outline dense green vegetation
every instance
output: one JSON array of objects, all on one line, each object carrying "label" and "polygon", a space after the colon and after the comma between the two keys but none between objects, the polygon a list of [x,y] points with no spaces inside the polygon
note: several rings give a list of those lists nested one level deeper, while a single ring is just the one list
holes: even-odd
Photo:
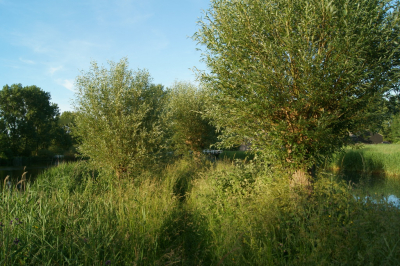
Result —
[{"label": "dense green vegetation", "polygon": [[216,165],[205,161],[201,164],[186,160],[180,160],[168,166],[161,172],[143,172],[135,182],[114,182],[113,173],[94,169],[84,162],[66,164],[50,169],[37,178],[36,182],[28,186],[25,192],[3,188],[0,197],[1,226],[0,233],[0,265],[7,265],[184,265],[306,265],[398,265],[400,261],[400,210],[382,201],[376,204],[369,199],[361,202],[353,197],[351,188],[339,181],[334,181],[328,176],[320,176],[316,182],[313,193],[305,197],[298,195],[294,198],[289,187],[288,176],[283,174],[268,172],[256,165],[219,161]]},{"label": "dense green vegetation", "polygon": [[[37,156],[41,153],[75,153],[86,160],[58,166],[45,171],[33,183],[4,179],[0,194],[0,265],[333,265],[400,265],[400,208],[387,202],[386,195],[358,196],[358,187],[344,178],[346,172],[385,173],[385,178],[399,174],[400,145],[376,145],[342,150],[349,140],[349,133],[383,130],[395,141],[398,137],[398,101],[391,93],[396,91],[399,78],[399,1],[380,0],[334,1],[279,0],[243,1],[213,0],[194,39],[206,46],[203,57],[210,71],[199,73],[200,86],[178,81],[170,89],[154,84],[147,70],[131,71],[126,58],[109,64],[109,68],[92,63],[90,69],[77,77],[74,111],[59,115],[57,106],[50,103],[50,95],[35,86],[23,87],[19,85],[5,86],[0,93],[0,157]],[[201,154],[201,150],[210,147],[232,148],[249,143],[250,152],[225,151],[218,160]],[[322,172],[322,164],[333,159],[329,167],[341,170],[338,176]]]},{"label": "dense green vegetation", "polygon": [[247,160],[253,160],[254,158],[254,154],[244,151],[223,151],[223,152],[220,156],[221,158],[226,159],[233,161],[236,159]]},{"label": "dense green vegetation", "polygon": [[163,131],[160,119],[160,114],[163,107],[163,98],[164,92],[162,86],[152,84],[150,74],[145,70],[131,71],[126,58],[117,63],[109,62],[110,68],[98,66],[96,62],[92,62],[90,70],[81,74],[77,79],[77,91],[74,103],[75,117],[72,133],[81,141],[78,150],[81,155],[90,158],[91,162],[99,167],[105,167],[113,170],[119,178],[136,171],[147,164],[153,164],[159,154],[163,140]]},{"label": "dense green vegetation", "polygon": [[327,167],[333,169],[351,173],[351,172],[379,174],[386,176],[400,176],[400,144],[378,144],[374,145],[365,145],[348,147],[341,153],[335,155],[332,163]]},{"label": "dense green vegetation", "polygon": [[324,161],[347,143],[349,133],[365,129],[374,130],[382,121],[384,98],[398,87],[400,55],[399,50],[400,33],[399,22],[399,2],[388,0],[331,1],[307,0],[283,0],[243,1],[211,0],[210,8],[204,12],[204,16],[199,23],[200,27],[194,38],[201,46],[203,59],[209,69],[199,72],[199,77],[210,93],[213,104],[208,113],[222,133],[222,140],[225,145],[234,144],[239,139],[249,139],[253,148],[269,159],[292,171],[294,180],[301,177],[310,178],[314,175],[315,165]]},{"label": "dense green vegetation", "polygon": [[[50,102],[51,97],[49,93],[36,86],[26,86],[24,87],[20,84],[14,84],[10,86],[5,85],[0,92],[0,159],[9,160],[15,157],[50,157],[56,154],[73,153],[73,145],[76,144],[66,128],[68,119],[60,119],[59,109],[57,105]],[[62,118],[74,116],[70,113],[60,115]]]},{"label": "dense green vegetation", "polygon": [[165,111],[165,123],[170,130],[170,149],[175,151],[175,154],[180,155],[186,155],[192,151],[197,158],[201,155],[201,151],[208,148],[217,141],[216,127],[212,126],[209,119],[204,118],[203,114],[208,109],[206,104],[208,96],[204,90],[202,90],[193,84],[186,82],[175,82],[168,92],[168,99]]}]

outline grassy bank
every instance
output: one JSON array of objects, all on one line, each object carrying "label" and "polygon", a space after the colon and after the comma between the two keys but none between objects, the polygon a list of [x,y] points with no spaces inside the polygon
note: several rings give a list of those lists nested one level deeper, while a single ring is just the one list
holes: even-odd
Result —
[{"label": "grassy bank", "polygon": [[386,176],[400,176],[400,144],[376,144],[374,145],[363,145],[360,147],[349,147],[342,153],[335,156],[333,162],[327,167],[336,171],[369,173],[376,174],[382,174]]},{"label": "grassy bank", "polygon": [[283,174],[268,173],[251,163],[235,165],[227,161],[220,161],[216,164],[207,163],[201,164],[183,160],[167,167],[162,173],[144,173],[135,181],[115,183],[110,172],[92,170],[86,163],[65,164],[45,172],[23,193],[3,189],[1,197],[0,265],[303,265],[307,263],[314,265],[400,265],[400,210],[382,201],[377,204],[355,200],[350,189],[343,183],[322,177],[315,183],[315,188],[311,196],[298,194],[294,197]]}]

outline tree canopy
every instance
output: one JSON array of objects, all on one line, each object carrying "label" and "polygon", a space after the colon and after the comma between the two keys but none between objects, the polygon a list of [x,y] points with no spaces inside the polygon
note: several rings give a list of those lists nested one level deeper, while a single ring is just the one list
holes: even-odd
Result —
[{"label": "tree canopy", "polygon": [[399,80],[399,2],[388,0],[360,0],[356,1],[340,0],[325,1],[315,0],[211,0],[211,7],[205,12],[204,17],[199,23],[200,28],[193,38],[203,46],[203,59],[210,70],[199,72],[199,78],[209,89],[215,103],[209,113],[223,133],[222,144],[229,145],[244,137],[251,140],[252,148],[283,166],[306,171],[338,150],[346,143],[350,132],[357,131],[366,124],[368,112],[381,102],[383,95],[389,92]]},{"label": "tree canopy", "polygon": [[191,151],[198,157],[203,149],[207,149],[218,140],[215,126],[211,125],[210,119],[203,117],[207,108],[207,96],[203,90],[188,82],[175,82],[169,90],[167,104],[165,108],[169,127],[171,131],[171,137],[173,149],[179,154],[185,154]]},{"label": "tree canopy", "polygon": [[57,121],[59,114],[59,110],[57,105],[50,102],[50,93],[44,91],[36,86],[26,86],[24,87],[20,84],[14,84],[10,86],[5,85],[0,92],[0,119],[1,139],[2,145],[9,157],[16,156],[26,156],[37,155],[39,149],[47,149],[51,143],[54,136],[54,131],[57,125]]},{"label": "tree canopy", "polygon": [[90,158],[92,162],[101,167],[113,169],[119,178],[138,170],[145,165],[153,162],[160,148],[163,132],[160,126],[159,117],[162,98],[162,86],[157,86],[151,83],[151,78],[147,70],[129,71],[127,59],[123,59],[118,62],[109,62],[109,68],[99,67],[96,62],[92,62],[90,70],[81,74],[76,80],[77,91],[74,103],[75,117],[74,124],[72,131],[80,142],[78,150],[82,155]]}]

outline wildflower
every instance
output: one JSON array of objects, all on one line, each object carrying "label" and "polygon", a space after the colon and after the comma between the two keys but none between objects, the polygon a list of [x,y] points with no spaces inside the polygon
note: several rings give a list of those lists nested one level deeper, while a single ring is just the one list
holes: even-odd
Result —
[{"label": "wildflower", "polygon": [[110,265],[111,263],[110,259],[109,261],[108,259],[105,263],[105,265]]},{"label": "wildflower", "polygon": [[17,238],[15,238],[14,243],[15,245],[19,245],[18,244],[20,240]]}]

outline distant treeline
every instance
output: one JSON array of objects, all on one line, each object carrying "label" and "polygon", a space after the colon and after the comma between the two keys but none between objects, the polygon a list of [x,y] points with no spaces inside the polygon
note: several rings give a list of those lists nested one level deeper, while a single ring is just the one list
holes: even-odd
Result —
[{"label": "distant treeline", "polygon": [[61,116],[57,104],[50,102],[51,97],[49,93],[36,86],[26,86],[24,87],[20,84],[14,84],[10,86],[5,85],[0,92],[0,158],[2,163],[6,162],[10,163],[15,161],[26,160],[21,158],[32,158],[28,160],[51,159],[55,154],[60,154],[72,157],[75,152],[74,147],[75,142],[68,129],[68,123],[72,121],[72,112],[64,112]]}]

